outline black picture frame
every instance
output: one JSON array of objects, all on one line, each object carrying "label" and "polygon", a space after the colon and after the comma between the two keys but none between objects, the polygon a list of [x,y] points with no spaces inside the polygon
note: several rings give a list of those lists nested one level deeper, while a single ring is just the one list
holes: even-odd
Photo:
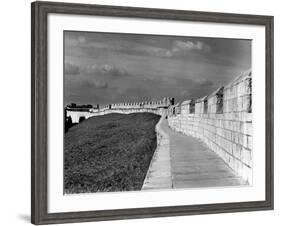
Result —
[{"label": "black picture frame", "polygon": [[[31,77],[31,97],[32,101],[31,108],[32,118],[31,122],[32,131],[31,136],[32,140],[31,157],[31,222],[35,224],[65,223],[110,220],[140,218],[174,216],[200,214],[222,213],[246,211],[269,210],[273,210],[273,138],[273,123],[274,119],[273,114],[273,26],[274,17],[270,16],[252,15],[221,13],[159,9],[126,7],[67,3],[45,2],[38,1],[31,4],[31,66],[32,70]],[[110,210],[55,213],[48,213],[47,208],[48,193],[47,190],[47,150],[48,144],[47,140],[48,120],[47,110],[48,106],[47,101],[47,45],[48,47],[47,38],[47,17],[49,13],[81,15],[95,15],[115,17],[158,19],[181,21],[188,21],[255,25],[260,25],[265,26],[266,32],[266,75],[265,79],[266,93],[266,120],[266,159],[266,176],[265,201],[254,201],[234,203],[192,205],[163,207],[141,208]]]}]

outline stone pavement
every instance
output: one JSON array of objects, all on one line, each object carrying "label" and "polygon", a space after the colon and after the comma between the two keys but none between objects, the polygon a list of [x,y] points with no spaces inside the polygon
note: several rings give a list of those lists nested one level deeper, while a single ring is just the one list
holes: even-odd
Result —
[{"label": "stone pavement", "polygon": [[167,121],[163,115],[160,120],[156,126],[157,136],[157,149],[156,149],[152,159],[143,185],[142,190],[157,189],[167,189],[172,188],[171,164],[170,157],[170,151],[169,136],[163,129],[163,125],[164,121]]},{"label": "stone pavement", "polygon": [[[144,186],[143,189],[178,188],[189,188],[235,186],[246,185],[246,182],[241,177],[236,175],[232,169],[215,153],[208,148],[205,144],[198,139],[174,131],[168,126],[167,119],[162,120],[160,125],[165,134],[169,136],[169,141],[170,153],[168,153],[166,148],[165,153],[156,153],[153,158],[147,177],[149,181],[145,180],[144,185],[147,183],[150,186]],[[167,183],[168,179],[169,176],[171,183]],[[170,174],[166,172],[170,169]]]}]

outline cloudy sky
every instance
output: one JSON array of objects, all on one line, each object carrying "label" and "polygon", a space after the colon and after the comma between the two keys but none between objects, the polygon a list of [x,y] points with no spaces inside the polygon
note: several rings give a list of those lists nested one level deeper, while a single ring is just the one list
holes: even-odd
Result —
[{"label": "cloudy sky", "polygon": [[125,102],[134,102],[148,100],[159,100],[166,96],[174,97],[177,102],[189,99],[202,97],[210,93],[222,85],[226,84],[237,76],[243,71],[251,68],[251,40],[245,40],[191,37],[141,35],[88,32],[76,32],[64,31],[64,50],[65,62],[64,73],[65,85],[64,89],[65,95],[65,103],[90,104],[101,104]]}]

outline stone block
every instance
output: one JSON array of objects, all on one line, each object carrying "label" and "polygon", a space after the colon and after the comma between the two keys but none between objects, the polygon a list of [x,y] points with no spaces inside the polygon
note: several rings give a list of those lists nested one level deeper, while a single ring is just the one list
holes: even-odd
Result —
[{"label": "stone block", "polygon": [[246,166],[248,165],[243,164],[243,167],[242,174],[240,174],[244,180],[245,180],[250,184],[254,183],[253,182],[253,172],[252,167]]},{"label": "stone block", "polygon": [[238,142],[237,143],[242,146],[244,145],[244,140],[243,142],[244,138],[244,135],[240,133],[237,133],[238,138]]},{"label": "stone block", "polygon": [[245,122],[247,123],[243,123],[243,128],[241,132],[244,134],[251,135],[252,135],[253,130],[252,125],[252,123],[250,122]]},{"label": "stone block", "polygon": [[234,157],[226,152],[225,153],[226,163],[233,169],[235,169]]},{"label": "stone block", "polygon": [[231,135],[231,141],[237,144],[238,144],[238,138],[239,140],[238,136],[239,136],[237,132],[232,132]]},{"label": "stone block", "polygon": [[250,150],[246,148],[243,147],[242,150],[242,154],[241,159],[243,163],[250,167],[252,167],[252,150]]},{"label": "stone block", "polygon": [[226,151],[230,154],[232,154],[232,142],[231,142],[227,140],[225,141],[226,145],[224,147]]},{"label": "stone block", "polygon": [[242,162],[238,159],[234,158],[233,162],[234,168],[233,166],[234,171],[236,171],[238,175],[242,175],[243,171],[243,166]]},{"label": "stone block", "polygon": [[232,152],[235,157],[239,159],[241,159],[241,156],[242,146],[234,143],[232,143]]},{"label": "stone block", "polygon": [[251,150],[253,149],[253,140],[252,136],[247,136],[247,148]]}]

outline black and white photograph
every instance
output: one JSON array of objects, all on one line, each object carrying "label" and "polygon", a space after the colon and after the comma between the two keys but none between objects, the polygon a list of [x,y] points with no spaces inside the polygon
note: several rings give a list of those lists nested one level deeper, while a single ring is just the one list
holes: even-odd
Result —
[{"label": "black and white photograph", "polygon": [[[31,222],[36,225],[119,220],[122,225],[124,220],[165,217],[171,224],[176,224],[175,216],[187,217],[189,223],[198,217],[199,222],[208,214],[229,213],[219,221],[215,219],[213,223],[252,224],[252,214],[247,221],[235,214],[236,221],[228,220],[231,213],[274,210],[274,91],[274,15],[266,12],[262,14],[254,9],[256,5],[239,2],[246,7],[231,11],[239,4],[228,2],[229,10],[221,8],[222,2],[209,4],[210,8],[192,8],[193,1],[182,8],[160,2],[149,8],[142,4],[134,6],[90,4],[36,1],[31,4],[31,122]],[[203,225],[210,224],[209,218],[205,218]],[[22,116],[17,110],[15,120]]]},{"label": "black and white photograph", "polygon": [[252,81],[252,40],[224,38],[118,33],[111,33],[65,30],[63,34],[64,80],[64,155],[63,190],[65,195],[84,193],[182,189],[222,188],[248,186],[252,186],[253,168]]}]

